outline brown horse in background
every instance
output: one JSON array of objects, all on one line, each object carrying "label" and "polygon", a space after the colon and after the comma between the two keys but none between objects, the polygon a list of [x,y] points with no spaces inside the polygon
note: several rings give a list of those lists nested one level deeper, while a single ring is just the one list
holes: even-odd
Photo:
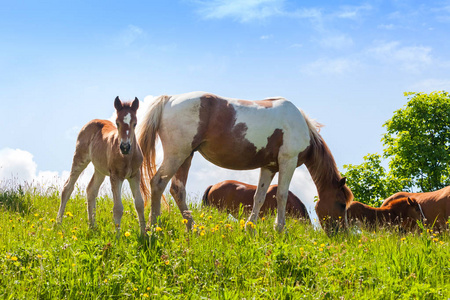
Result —
[{"label": "brown horse in background", "polygon": [[144,202],[140,192],[140,169],[143,159],[142,153],[135,137],[135,129],[137,121],[136,114],[140,102],[137,98],[131,103],[122,103],[117,96],[114,103],[117,114],[116,127],[108,120],[92,120],[82,128],[78,136],[70,176],[62,190],[60,206],[57,217],[58,223],[62,221],[65,208],[77,180],[82,171],[92,162],[95,168],[94,174],[87,188],[87,206],[89,225],[95,227],[95,217],[96,199],[100,187],[106,176],[110,176],[110,179],[114,202],[113,213],[117,233],[120,233],[120,226],[123,213],[123,205],[121,201],[121,192],[123,181],[127,179],[134,197],[136,211],[138,215],[141,234],[145,235]]},{"label": "brown horse in background", "polygon": [[[205,206],[213,206],[219,209],[225,209],[236,216],[239,212],[240,205],[242,204],[245,212],[249,212],[253,205],[253,201],[257,186],[248,184],[242,182],[231,180],[226,180],[208,187],[205,191],[202,200],[202,204]],[[310,218],[307,210],[305,206],[298,197],[289,190],[286,206],[286,213],[289,215],[307,220],[310,224]],[[261,208],[260,213],[264,214],[275,210],[277,206],[276,196],[278,187],[277,185],[271,185],[268,189],[264,203]]]},{"label": "brown horse in background", "polygon": [[408,197],[404,197],[399,199],[394,200],[384,207],[377,208],[355,201],[351,202],[347,210],[348,219],[350,223],[353,223],[359,221],[364,225],[370,228],[375,228],[376,226],[391,225],[400,225],[405,231],[410,231],[415,227],[417,223],[416,221],[422,219],[422,215],[420,205],[416,200]]},{"label": "brown horse in background", "polygon": [[424,222],[437,230],[443,230],[448,227],[448,223],[450,215],[450,186],[449,186],[436,191],[421,193],[399,192],[391,196],[385,200],[381,206],[382,207],[389,205],[393,201],[399,198],[406,197],[413,197],[421,205],[425,218]]}]

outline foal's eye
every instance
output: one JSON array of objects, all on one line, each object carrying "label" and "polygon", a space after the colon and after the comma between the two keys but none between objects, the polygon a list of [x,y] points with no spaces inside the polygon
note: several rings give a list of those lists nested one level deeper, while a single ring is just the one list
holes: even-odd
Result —
[{"label": "foal's eye", "polygon": [[132,126],[135,128],[136,128],[137,124],[136,123]]},{"label": "foal's eye", "polygon": [[118,128],[119,127],[119,123],[117,121],[116,123],[116,127]]}]

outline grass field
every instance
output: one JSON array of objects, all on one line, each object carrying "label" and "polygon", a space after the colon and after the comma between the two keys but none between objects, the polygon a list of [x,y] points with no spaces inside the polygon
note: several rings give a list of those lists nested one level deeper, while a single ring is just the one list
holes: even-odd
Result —
[{"label": "grass field", "polygon": [[[360,231],[328,237],[322,231],[288,217],[285,233],[279,234],[273,230],[274,216],[268,216],[258,222],[253,233],[245,231],[240,221],[232,221],[225,212],[197,207],[192,208],[196,226],[193,232],[187,233],[178,209],[173,207],[163,212],[160,226],[152,229],[147,239],[141,239],[132,199],[124,199],[125,210],[120,238],[116,238],[112,215],[112,201],[106,197],[98,199],[97,217],[98,229],[88,229],[85,200],[82,194],[74,195],[68,204],[62,226],[54,224],[59,204],[59,192],[54,189],[41,192],[14,187],[0,192],[0,297],[4,299],[120,299],[124,298],[185,299],[385,299],[450,299],[450,239],[448,233],[434,234],[426,230],[419,234],[400,234],[394,230]],[[246,216],[239,216],[242,221]]]}]

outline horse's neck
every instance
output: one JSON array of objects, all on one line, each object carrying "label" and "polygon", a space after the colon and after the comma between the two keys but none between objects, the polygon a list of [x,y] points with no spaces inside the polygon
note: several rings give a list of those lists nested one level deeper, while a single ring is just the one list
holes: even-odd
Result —
[{"label": "horse's neck", "polygon": [[[377,208],[373,207],[370,207],[370,208],[376,215],[378,219],[381,217],[382,217],[386,220],[394,220],[397,216],[396,210],[395,212],[392,208],[393,207],[381,207]],[[368,205],[367,207],[369,207]]]},{"label": "horse's neck", "polygon": [[319,197],[325,194],[337,184],[340,179],[340,175],[338,170],[334,159],[328,147],[322,139],[319,143],[315,143],[310,145],[305,158],[304,162],[308,170],[309,171],[318,191]]}]

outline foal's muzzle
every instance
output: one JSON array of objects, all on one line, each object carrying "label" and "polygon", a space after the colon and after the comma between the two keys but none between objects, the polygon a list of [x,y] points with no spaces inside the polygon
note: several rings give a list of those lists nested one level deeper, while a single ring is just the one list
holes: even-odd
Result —
[{"label": "foal's muzzle", "polygon": [[128,154],[131,148],[131,147],[130,143],[123,143],[123,141],[120,145],[120,147],[121,153],[125,155]]}]

